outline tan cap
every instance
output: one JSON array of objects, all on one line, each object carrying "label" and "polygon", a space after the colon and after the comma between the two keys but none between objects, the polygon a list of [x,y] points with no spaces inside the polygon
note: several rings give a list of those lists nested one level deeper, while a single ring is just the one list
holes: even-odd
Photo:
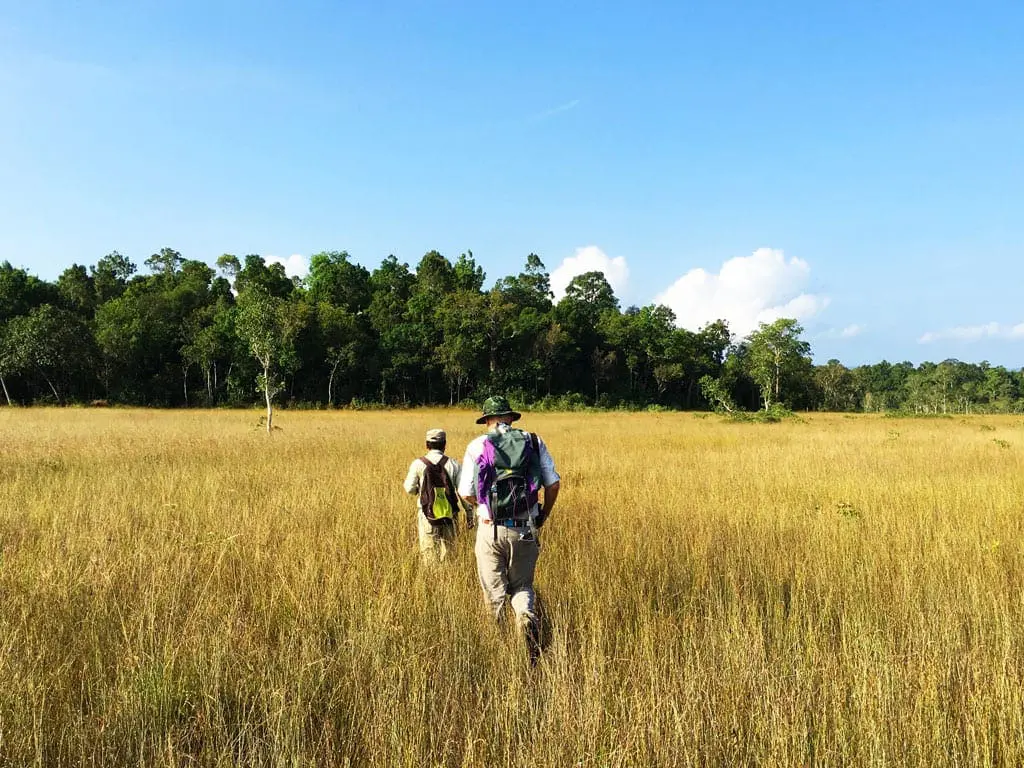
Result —
[{"label": "tan cap", "polygon": [[434,428],[436,429],[429,429],[426,433],[426,442],[446,442],[446,434],[444,430]]}]

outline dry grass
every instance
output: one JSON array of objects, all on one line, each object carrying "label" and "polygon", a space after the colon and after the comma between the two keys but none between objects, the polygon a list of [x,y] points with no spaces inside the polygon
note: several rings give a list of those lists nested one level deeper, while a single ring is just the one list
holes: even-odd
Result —
[{"label": "dry grass", "polygon": [[741,425],[685,414],[527,416],[523,424],[544,434],[563,474],[564,495],[545,533],[538,579],[548,618],[550,645],[539,668],[531,673],[519,640],[486,620],[468,546],[446,568],[423,569],[416,554],[413,504],[398,486],[427,426],[446,426],[456,454],[477,431],[468,412],[282,414],[272,439],[255,428],[257,413],[2,410],[0,488],[0,765],[349,765],[353,766],[1018,765],[1024,763],[1022,500],[1024,496],[1024,422],[1007,417],[917,421],[820,416],[780,425]]}]

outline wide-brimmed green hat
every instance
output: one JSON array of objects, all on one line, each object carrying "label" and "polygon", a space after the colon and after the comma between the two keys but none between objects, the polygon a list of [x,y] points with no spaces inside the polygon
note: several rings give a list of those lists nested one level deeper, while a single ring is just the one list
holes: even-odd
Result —
[{"label": "wide-brimmed green hat", "polygon": [[521,414],[511,409],[509,402],[505,397],[499,396],[491,396],[485,402],[483,408],[483,415],[475,422],[478,424],[485,424],[489,418],[505,416],[511,415],[513,421],[517,420],[521,418]]}]

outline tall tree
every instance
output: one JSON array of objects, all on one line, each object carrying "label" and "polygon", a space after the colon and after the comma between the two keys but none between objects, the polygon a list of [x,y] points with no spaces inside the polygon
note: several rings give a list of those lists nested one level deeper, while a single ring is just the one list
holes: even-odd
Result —
[{"label": "tall tree", "polygon": [[91,276],[96,295],[96,302],[97,306],[122,295],[131,277],[136,271],[136,266],[126,257],[115,250],[101,258],[91,270]]},{"label": "tall tree", "polygon": [[486,277],[483,268],[477,265],[471,250],[461,254],[453,267],[453,282],[456,290],[480,293]]},{"label": "tall tree", "polygon": [[181,267],[185,260],[179,252],[173,249],[166,247],[148,257],[144,263],[153,273],[169,277],[173,276]]},{"label": "tall tree", "polygon": [[827,411],[847,411],[854,410],[857,405],[857,388],[855,378],[851,371],[836,359],[831,359],[823,366],[818,366],[815,370],[815,380],[821,394],[821,406]]},{"label": "tall tree", "polygon": [[91,338],[83,322],[74,314],[45,303],[28,314],[16,317],[9,322],[3,337],[4,346],[0,356],[3,360],[1,369],[23,375],[39,374],[46,383],[57,403],[64,404],[62,390],[88,363],[88,352],[91,346]]},{"label": "tall tree", "polygon": [[311,257],[309,274],[307,281],[309,300],[316,305],[327,302],[350,313],[355,314],[368,308],[371,298],[370,273],[362,266],[351,262],[348,252],[343,251],[328,251],[315,254]]},{"label": "tall tree", "polygon": [[368,311],[372,328],[379,340],[380,352],[382,356],[380,376],[380,401],[387,402],[396,399],[407,400],[407,388],[414,377],[418,360],[417,337],[406,315],[406,309],[415,279],[406,263],[398,261],[394,255],[389,255],[371,275],[372,298]]},{"label": "tall tree", "polygon": [[[295,285],[292,280],[288,278],[283,264],[279,262],[267,264],[262,256],[254,254],[245,255],[244,264],[237,272],[234,283],[235,290],[240,294],[248,290],[257,289],[271,297],[282,298],[290,296],[295,289]],[[236,265],[225,258],[222,268],[231,269]],[[218,266],[222,261],[218,260]]]},{"label": "tall tree", "polygon": [[809,344],[800,338],[803,329],[795,319],[782,318],[772,323],[761,323],[758,329],[749,336],[749,357],[750,373],[760,390],[763,407],[767,412],[774,403],[782,402],[783,384],[787,377],[792,378],[811,366]]},{"label": "tall tree", "polygon": [[83,265],[73,264],[60,275],[57,282],[57,288],[61,304],[64,308],[77,313],[83,317],[89,317],[93,314],[96,303],[96,293],[93,279]]},{"label": "tall tree", "polygon": [[335,385],[338,377],[354,370],[358,362],[360,350],[363,346],[363,336],[356,316],[342,306],[337,306],[325,300],[316,305],[316,322],[319,335],[319,346],[323,353],[329,372],[327,384],[327,404],[333,407],[335,400]]},{"label": "tall tree", "polygon": [[603,338],[599,331],[599,324],[603,316],[618,311],[619,304],[610,285],[602,272],[592,271],[574,277],[567,286],[566,294],[554,309],[555,318],[575,344],[562,367],[563,386],[570,391],[581,391],[592,390],[597,394],[611,364],[608,348],[602,346]]},{"label": "tall tree", "polygon": [[237,329],[239,336],[247,345],[252,355],[260,364],[262,371],[257,382],[264,395],[267,409],[266,426],[268,433],[272,431],[273,399],[284,388],[281,376],[296,364],[294,341],[302,326],[303,320],[297,305],[284,299],[271,295],[259,288],[251,288],[240,295],[238,302]]},{"label": "tall tree", "polygon": [[46,303],[58,303],[59,296],[55,286],[40,280],[23,269],[13,267],[8,261],[0,262],[0,323],[13,317],[26,314],[34,308]]}]

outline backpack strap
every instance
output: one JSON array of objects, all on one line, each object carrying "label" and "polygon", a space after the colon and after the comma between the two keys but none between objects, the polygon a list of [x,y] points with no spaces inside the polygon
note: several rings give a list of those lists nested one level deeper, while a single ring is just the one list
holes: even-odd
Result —
[{"label": "backpack strap", "polygon": [[448,462],[448,457],[443,455],[437,463],[432,462],[425,456],[419,457],[419,461],[424,465],[424,473],[421,485],[420,500],[421,511],[432,524],[437,524],[428,514],[424,507],[425,501],[424,495],[429,485],[435,495],[439,492],[443,493],[452,509],[452,519],[446,518],[439,522],[443,524],[454,524],[454,517],[457,513],[458,507],[458,496],[453,482],[445,466]]}]

